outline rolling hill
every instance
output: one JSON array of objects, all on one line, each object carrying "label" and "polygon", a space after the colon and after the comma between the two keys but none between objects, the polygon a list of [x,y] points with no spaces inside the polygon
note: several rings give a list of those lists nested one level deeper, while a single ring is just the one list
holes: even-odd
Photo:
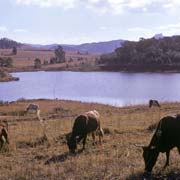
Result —
[{"label": "rolling hill", "polygon": [[[110,41],[100,42],[86,43],[78,45],[62,45],[64,50],[67,51],[78,51],[82,52],[97,53],[108,53],[112,52],[117,48],[121,46],[125,41],[123,40],[114,40]],[[46,48],[50,49],[54,49],[59,45],[57,44],[51,44],[53,45],[49,45],[43,46]]]},{"label": "rolling hill", "polygon": [[0,39],[0,48],[12,48],[13,46],[22,47],[26,49],[32,48],[43,49],[52,50],[56,49],[58,45],[61,45],[65,51],[75,51],[93,53],[100,53],[100,54],[104,53],[108,53],[112,52],[117,48],[121,46],[125,41],[126,40],[116,40],[100,42],[86,43],[77,45],[63,44],[50,44],[46,45],[36,44],[30,44],[17,42],[13,40],[11,40],[7,38],[4,38]]}]

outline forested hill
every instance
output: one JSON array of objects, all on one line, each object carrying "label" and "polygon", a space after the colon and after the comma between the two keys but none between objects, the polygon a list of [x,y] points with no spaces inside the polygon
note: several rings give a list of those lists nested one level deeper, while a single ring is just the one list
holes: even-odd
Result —
[{"label": "forested hill", "polygon": [[150,70],[151,71],[155,70],[156,71],[175,70],[180,71],[180,36],[173,36],[171,37],[165,37],[157,39],[157,38],[144,39],[142,38],[137,42],[131,41],[127,41],[123,43],[121,47],[116,49],[113,53],[107,54],[102,55],[99,62],[100,64],[104,64],[101,67],[107,70],[121,70],[146,71]]},{"label": "forested hill", "polygon": [[10,39],[6,38],[1,38],[0,41],[0,49],[7,49],[15,47],[20,47],[21,45],[21,43],[19,43]]}]

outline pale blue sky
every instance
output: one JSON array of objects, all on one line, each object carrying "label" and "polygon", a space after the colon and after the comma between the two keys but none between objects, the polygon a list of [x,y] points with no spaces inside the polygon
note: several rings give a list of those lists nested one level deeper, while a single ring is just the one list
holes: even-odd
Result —
[{"label": "pale blue sky", "polygon": [[88,42],[106,41],[118,39],[137,40],[141,37],[147,38],[153,36],[154,34],[161,33],[166,36],[176,35],[180,34],[180,0],[0,0],[0,37],[7,37],[21,42],[45,44],[53,43],[70,44],[78,44]]}]

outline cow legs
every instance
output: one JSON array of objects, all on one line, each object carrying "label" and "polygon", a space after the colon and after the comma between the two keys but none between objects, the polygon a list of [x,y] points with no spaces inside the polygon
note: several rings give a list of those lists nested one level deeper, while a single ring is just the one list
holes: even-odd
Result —
[{"label": "cow legs", "polygon": [[9,143],[8,134],[6,130],[4,129],[3,128],[2,133],[6,141],[6,143],[10,144]]},{"label": "cow legs", "polygon": [[83,140],[83,151],[85,148],[86,141],[87,137],[87,134],[85,134]]},{"label": "cow legs", "polygon": [[101,142],[102,142],[100,133],[99,136],[99,143],[102,144]]},{"label": "cow legs", "polygon": [[102,128],[100,127],[98,131],[99,141],[100,145],[102,143],[103,135],[104,137],[104,132]]},{"label": "cow legs", "polygon": [[95,144],[95,133],[93,131],[92,133],[93,145]]},{"label": "cow legs", "polygon": [[2,149],[4,142],[1,136],[0,141],[0,151]]}]

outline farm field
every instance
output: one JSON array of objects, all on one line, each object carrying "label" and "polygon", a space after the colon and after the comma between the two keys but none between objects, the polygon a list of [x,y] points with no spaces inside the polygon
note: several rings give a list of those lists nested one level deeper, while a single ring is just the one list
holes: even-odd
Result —
[{"label": "farm field", "polygon": [[[12,49],[0,49],[0,57],[11,57],[13,60],[13,67],[8,70],[12,72],[19,71],[26,71],[45,70],[78,70],[79,68],[84,69],[92,69],[92,65],[93,67],[95,60],[100,56],[97,54],[89,54],[74,52],[66,52],[66,61],[65,63],[53,64],[43,65],[44,61],[46,61],[50,62],[50,58],[55,57],[54,52],[53,50],[29,49],[18,49],[16,55],[12,55]],[[34,60],[38,57],[41,61],[42,65],[40,69],[34,69]]]},{"label": "farm field", "polygon": [[[9,104],[1,103],[0,110],[0,120],[7,120],[9,124],[10,145],[1,150],[0,155],[0,180],[33,180],[85,179],[120,179],[135,180],[142,179],[144,164],[142,156],[142,149],[135,147],[135,144],[143,144],[148,145],[154,131],[149,127],[158,122],[160,117],[167,115],[178,114],[180,107],[180,103],[166,103],[162,104],[161,111],[157,108],[148,109],[148,105],[130,106],[120,108],[106,105],[59,100],[47,100],[43,99],[37,100],[23,100],[23,99]],[[66,143],[66,134],[70,132],[72,128],[73,122],[76,116],[82,113],[95,109],[101,114],[101,123],[105,133],[102,145],[98,144],[92,146],[92,138],[88,137],[87,145],[84,151],[80,151],[81,145],[77,146],[79,150],[75,156],[68,153],[68,149]],[[176,179],[179,177],[180,157],[177,150],[173,149],[170,155],[170,166],[159,174],[165,162],[165,154],[160,154],[157,163],[153,170],[153,175],[152,179],[166,179],[164,178]],[[26,114],[24,111],[29,103],[34,103],[39,104],[41,111],[41,117],[44,119],[45,125],[41,125],[36,116],[33,112]]]}]

